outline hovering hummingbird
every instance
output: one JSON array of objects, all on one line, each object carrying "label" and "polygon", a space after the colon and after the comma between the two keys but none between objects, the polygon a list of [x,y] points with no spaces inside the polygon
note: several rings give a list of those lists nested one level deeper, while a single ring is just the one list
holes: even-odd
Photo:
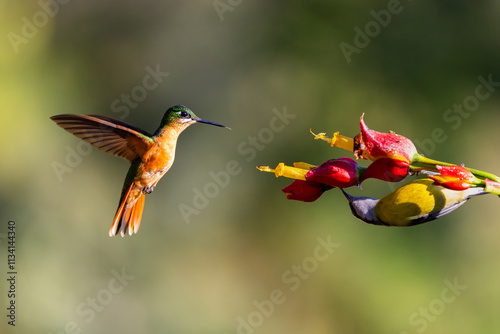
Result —
[{"label": "hovering hummingbird", "polygon": [[190,125],[196,123],[203,123],[231,129],[221,124],[215,123],[199,118],[187,107],[178,104],[168,109],[162,119],[159,128],[152,134],[121,121],[108,117],[96,115],[85,115],[63,114],[50,117],[58,125],[69,132],[94,146],[100,150],[123,158],[129,161],[131,165],[126,176],[120,199],[119,205],[109,232],[109,236],[115,236],[119,231],[122,238],[128,230],[129,236],[137,232],[139,228],[145,200],[145,195],[151,193],[160,179],[171,167],[174,161],[177,140],[180,133]]}]

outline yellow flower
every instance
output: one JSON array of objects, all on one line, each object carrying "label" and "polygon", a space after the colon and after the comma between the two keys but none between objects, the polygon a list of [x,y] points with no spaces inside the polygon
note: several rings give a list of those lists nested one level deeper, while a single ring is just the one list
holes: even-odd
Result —
[{"label": "yellow flower", "polygon": [[310,129],[311,134],[315,135],[314,139],[320,139],[326,141],[330,143],[331,147],[337,147],[353,152],[354,148],[354,140],[351,138],[341,135],[337,132],[334,133],[332,138],[327,137],[325,133],[314,134]]}]

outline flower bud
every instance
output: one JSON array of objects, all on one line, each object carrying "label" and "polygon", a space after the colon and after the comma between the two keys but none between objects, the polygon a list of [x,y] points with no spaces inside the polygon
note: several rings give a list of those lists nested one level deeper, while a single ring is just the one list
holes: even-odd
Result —
[{"label": "flower bud", "polygon": [[436,175],[428,175],[434,182],[436,184],[452,190],[465,190],[470,188],[475,178],[473,174],[469,170],[462,166],[455,165],[449,166],[445,166],[437,165],[436,167],[440,173]]}]

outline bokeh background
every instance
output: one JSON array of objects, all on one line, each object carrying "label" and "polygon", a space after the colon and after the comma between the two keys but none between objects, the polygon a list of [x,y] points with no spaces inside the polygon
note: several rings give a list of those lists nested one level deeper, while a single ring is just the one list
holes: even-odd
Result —
[{"label": "bokeh background", "polygon": [[[2,278],[2,333],[194,333],[491,333],[500,331],[499,199],[494,196],[476,197],[460,209],[439,220],[411,228],[389,228],[367,225],[353,217],[340,191],[329,191],[314,203],[287,201],[281,190],[290,181],[257,171],[254,166],[303,161],[315,164],[350,154],[313,139],[309,131],[357,135],[360,114],[371,128],[385,132],[393,130],[418,142],[429,142],[435,128],[443,129],[446,141],[418,147],[436,159],[464,164],[500,174],[499,133],[500,86],[464,116],[452,122],[445,118],[446,110],[474,95],[480,77],[500,82],[500,7],[497,1],[294,1],[71,1],[41,2],[0,1],[0,72],[1,130],[0,199]],[[107,237],[129,163],[98,151],[83,151],[80,141],[55,125],[48,117],[59,113],[98,114],[121,119],[151,132],[155,130],[165,110],[173,104],[186,104],[200,117],[231,126],[233,131],[195,124],[180,136],[175,164],[147,199],[140,232],[132,237]],[[16,327],[6,325],[7,221],[16,220],[18,286]],[[238,163],[238,172],[204,202],[186,219],[179,208],[194,205],[195,194],[214,182],[210,173],[225,171],[230,160]],[[125,109],[124,95],[139,92],[149,68],[162,71],[161,83]],[[394,186],[372,179],[351,194],[380,197],[394,190]],[[354,45],[358,29],[364,32],[367,24],[373,37],[347,61],[340,43]],[[311,261],[320,238],[338,244],[325,261]],[[270,121],[285,110],[291,118],[270,136]],[[383,25],[371,22],[389,8],[398,8]],[[304,263],[311,273],[300,276],[289,270]],[[283,292],[278,305],[266,303],[273,293]],[[126,273],[125,283],[115,280],[115,272]],[[65,173],[57,173],[54,166],[66,166]],[[455,281],[461,289],[448,289]]]}]

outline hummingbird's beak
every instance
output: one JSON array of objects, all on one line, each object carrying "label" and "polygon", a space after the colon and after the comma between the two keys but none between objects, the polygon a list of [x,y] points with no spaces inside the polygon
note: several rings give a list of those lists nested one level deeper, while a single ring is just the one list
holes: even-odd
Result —
[{"label": "hummingbird's beak", "polygon": [[232,129],[224,125],[217,123],[209,121],[199,118],[193,118],[193,122],[194,121],[198,123],[201,123],[210,124],[215,126],[227,128],[227,129],[231,130]]}]

